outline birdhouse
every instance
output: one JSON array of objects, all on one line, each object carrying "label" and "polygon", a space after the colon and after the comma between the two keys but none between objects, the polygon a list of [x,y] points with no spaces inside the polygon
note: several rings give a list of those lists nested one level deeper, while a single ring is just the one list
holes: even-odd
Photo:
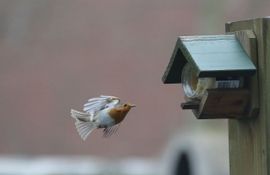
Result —
[{"label": "birdhouse", "polygon": [[[164,84],[168,84],[181,83],[185,96],[185,101],[181,105],[182,109],[188,109],[192,110],[195,116],[200,119],[217,118],[239,118],[255,116],[258,110],[258,105],[255,110],[252,104],[250,80],[256,73],[256,67],[250,55],[245,50],[238,38],[239,34],[232,33],[234,34],[218,35],[192,36],[182,36],[178,37],[172,56],[162,79]],[[249,40],[250,35],[242,32],[241,35],[245,35]]]}]

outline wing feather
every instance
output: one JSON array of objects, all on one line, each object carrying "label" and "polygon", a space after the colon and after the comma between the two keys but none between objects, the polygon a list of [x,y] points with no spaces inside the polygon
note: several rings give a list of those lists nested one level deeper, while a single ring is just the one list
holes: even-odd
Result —
[{"label": "wing feather", "polygon": [[119,104],[120,103],[120,99],[118,97],[112,96],[108,96],[102,95],[99,97],[97,97],[89,99],[88,101],[84,106],[83,110],[88,113],[94,114],[99,111],[108,107],[113,107]]}]

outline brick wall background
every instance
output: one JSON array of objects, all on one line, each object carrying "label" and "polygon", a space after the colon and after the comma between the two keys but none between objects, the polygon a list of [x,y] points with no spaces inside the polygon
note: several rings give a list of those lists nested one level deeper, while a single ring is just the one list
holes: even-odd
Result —
[{"label": "brick wall background", "polygon": [[[246,0],[217,2],[213,0],[198,1],[156,0],[117,0],[111,1],[89,0],[1,0],[0,5],[0,109],[1,113],[0,124],[0,154],[83,154],[110,157],[122,157],[131,155],[142,156],[151,156],[159,153],[176,130],[187,125],[189,118],[193,116],[188,112],[182,112],[179,107],[183,95],[180,85],[162,85],[161,78],[168,62],[178,35],[211,34],[224,33],[224,22],[269,15],[270,2]],[[84,102],[89,98],[101,94],[118,96],[124,101],[128,101],[137,104],[137,108],[131,111],[119,129],[117,134],[108,139],[104,139],[101,132],[94,132],[85,143],[81,140],[75,130],[73,121],[69,116],[70,108],[81,109]]]}]

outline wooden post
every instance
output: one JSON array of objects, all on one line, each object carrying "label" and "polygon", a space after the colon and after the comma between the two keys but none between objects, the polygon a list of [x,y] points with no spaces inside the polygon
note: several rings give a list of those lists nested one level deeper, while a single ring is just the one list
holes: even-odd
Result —
[{"label": "wooden post", "polygon": [[[254,93],[251,94],[260,105],[259,115],[255,118],[251,118],[240,120],[229,120],[229,143],[230,165],[230,175],[270,175],[270,17],[256,19],[243,21],[228,23],[226,25],[226,32],[232,32],[244,30],[250,30],[254,32],[257,42],[250,43],[250,40],[243,39],[248,35],[238,35],[240,41],[247,51],[250,54],[258,58],[257,67],[258,85],[253,78],[251,85]],[[258,95],[254,94],[256,92],[256,88],[258,88]]]}]

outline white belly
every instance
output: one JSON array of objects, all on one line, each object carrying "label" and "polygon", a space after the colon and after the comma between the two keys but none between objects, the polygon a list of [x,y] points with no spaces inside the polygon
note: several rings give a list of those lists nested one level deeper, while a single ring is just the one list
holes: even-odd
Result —
[{"label": "white belly", "polygon": [[106,110],[103,110],[98,113],[96,119],[98,120],[95,122],[101,126],[111,127],[112,126],[115,124],[114,120],[109,116],[107,110],[108,112],[108,109],[104,109]]}]

